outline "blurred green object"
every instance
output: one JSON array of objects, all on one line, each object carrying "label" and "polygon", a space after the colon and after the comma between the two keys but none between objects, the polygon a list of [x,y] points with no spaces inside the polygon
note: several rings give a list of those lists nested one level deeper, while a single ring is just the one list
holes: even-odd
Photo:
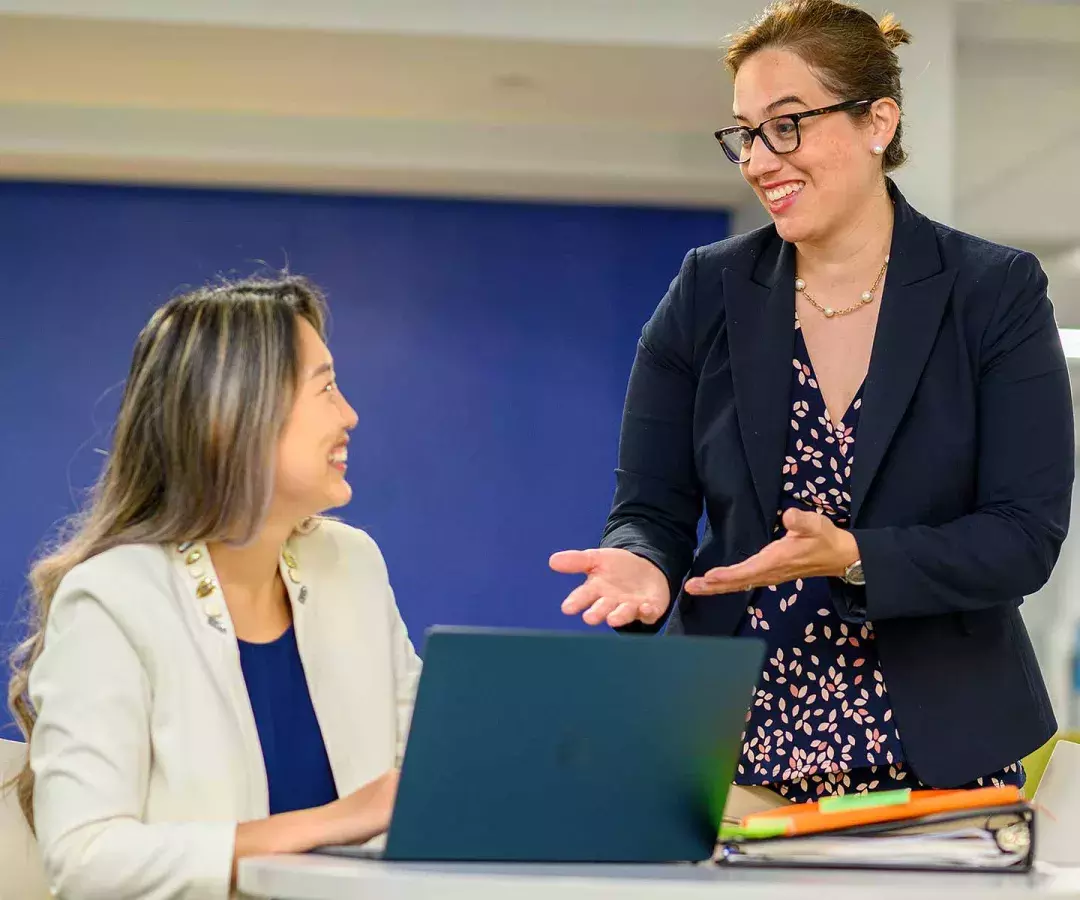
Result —
[{"label": "blurred green object", "polygon": [[1024,789],[1024,796],[1029,799],[1033,797],[1044,772],[1055,744],[1062,739],[1075,743],[1080,743],[1080,731],[1068,731],[1056,735],[1040,748],[1027,756],[1022,761],[1027,775],[1027,779]]}]

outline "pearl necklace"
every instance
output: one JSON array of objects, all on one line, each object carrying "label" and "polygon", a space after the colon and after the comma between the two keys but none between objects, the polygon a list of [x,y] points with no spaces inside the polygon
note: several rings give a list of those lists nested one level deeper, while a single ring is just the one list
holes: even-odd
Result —
[{"label": "pearl necklace", "polygon": [[855,311],[872,302],[874,298],[874,293],[878,288],[885,273],[889,262],[889,256],[886,256],[883,264],[871,288],[861,294],[859,301],[851,306],[841,309],[835,309],[831,307],[823,307],[815,301],[806,289],[806,282],[801,278],[795,278],[795,290],[803,295],[810,304],[827,318],[846,315]]}]

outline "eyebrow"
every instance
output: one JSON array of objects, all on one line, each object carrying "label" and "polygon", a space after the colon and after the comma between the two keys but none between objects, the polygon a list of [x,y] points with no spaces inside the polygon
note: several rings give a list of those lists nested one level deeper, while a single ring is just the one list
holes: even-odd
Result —
[{"label": "eyebrow", "polygon": [[[770,114],[780,107],[789,104],[796,103],[804,106],[808,105],[801,98],[795,95],[788,95],[773,102],[766,106],[764,111],[767,115]],[[733,112],[733,117],[738,120],[745,122],[750,121],[745,117]]]},{"label": "eyebrow", "polygon": [[325,362],[315,368],[310,374],[309,379],[313,379],[321,375],[329,372],[333,373],[333,361]]}]

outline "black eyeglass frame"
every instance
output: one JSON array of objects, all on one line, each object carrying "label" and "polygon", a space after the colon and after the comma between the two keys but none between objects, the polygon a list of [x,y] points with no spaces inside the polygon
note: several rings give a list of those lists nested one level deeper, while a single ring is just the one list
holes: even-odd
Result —
[{"label": "black eyeglass frame", "polygon": [[[744,131],[750,135],[750,139],[746,146],[751,149],[755,138],[760,137],[767,148],[776,155],[782,155],[793,152],[801,147],[801,129],[799,124],[801,120],[835,112],[848,111],[876,102],[877,98],[872,99],[851,100],[811,110],[780,115],[761,122],[756,128],[740,125],[725,127],[715,132],[714,136],[731,162],[741,165],[749,161],[734,157],[722,139],[726,135]],[[788,150],[777,150],[762,130],[770,123],[781,119],[790,120],[795,128],[795,146]]]}]

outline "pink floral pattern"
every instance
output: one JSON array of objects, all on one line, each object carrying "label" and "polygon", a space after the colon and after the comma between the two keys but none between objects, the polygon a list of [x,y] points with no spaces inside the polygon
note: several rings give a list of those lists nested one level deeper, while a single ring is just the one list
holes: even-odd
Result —
[{"label": "pink floral pattern", "polygon": [[[875,766],[859,769],[815,772],[803,777],[771,785],[778,793],[794,802],[803,802],[823,796],[848,794],[908,787],[915,789],[924,789],[928,787],[917,779],[901,762],[885,766]],[[1024,772],[1020,763],[1015,763],[990,776],[981,777],[962,787],[969,788],[1012,785],[1023,786]]]},{"label": "pink floral pattern", "polygon": [[[746,784],[766,784],[794,800],[814,799],[823,795],[921,785],[903,764],[903,748],[878,655],[873,623],[851,624],[841,619],[833,603],[827,578],[811,578],[757,589],[752,596],[739,633],[765,639],[770,650],[749,712],[735,782]],[[782,537],[781,513],[790,507],[819,510],[841,528],[848,524],[851,498],[848,488],[855,459],[855,436],[862,403],[861,387],[840,422],[833,422],[822,398],[797,319],[789,441],[783,464],[782,496],[773,536]],[[1022,769],[1018,764],[986,778],[987,783],[1022,781]]]}]

